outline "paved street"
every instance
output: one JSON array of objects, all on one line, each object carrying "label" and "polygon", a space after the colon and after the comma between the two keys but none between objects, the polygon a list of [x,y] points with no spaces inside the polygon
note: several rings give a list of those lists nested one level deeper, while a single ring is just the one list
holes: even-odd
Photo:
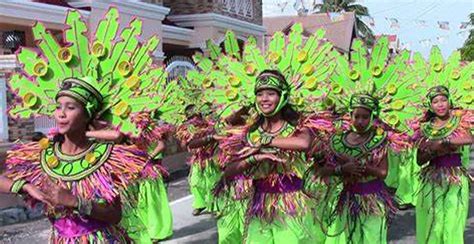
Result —
[{"label": "paved street", "polygon": [[[171,204],[173,211],[175,229],[173,238],[162,243],[170,244],[189,243],[216,243],[217,237],[215,223],[211,216],[207,215],[196,217],[192,217],[191,210],[192,197],[189,196],[187,180],[183,177],[169,183],[169,192]],[[43,219],[26,223],[0,227],[0,243],[38,244],[42,243],[46,243],[49,232],[49,224],[47,220]],[[415,219],[414,210],[400,212],[390,225],[389,234],[390,243],[396,244],[401,243],[415,243]],[[467,226],[465,238],[467,243],[474,243],[474,194],[471,195],[469,221]]]}]

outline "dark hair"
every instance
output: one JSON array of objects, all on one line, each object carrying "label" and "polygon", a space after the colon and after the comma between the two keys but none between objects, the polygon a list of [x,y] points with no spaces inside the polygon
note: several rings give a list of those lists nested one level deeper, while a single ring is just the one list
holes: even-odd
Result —
[{"label": "dark hair", "polygon": [[[293,126],[294,126],[298,125],[300,117],[300,114],[294,110],[292,106],[290,104],[286,104],[280,111],[282,119],[287,122]],[[257,119],[255,123],[251,125],[250,130],[251,132],[256,130],[263,124],[264,120],[264,116],[263,116],[259,114]]]},{"label": "dark hair", "polygon": [[38,142],[39,141],[44,138],[46,138],[46,135],[44,133],[40,132],[34,132],[32,136],[32,141]]},{"label": "dark hair", "polygon": [[64,136],[64,135],[57,133],[59,134],[54,135],[53,140],[54,143],[63,143],[65,139]]}]

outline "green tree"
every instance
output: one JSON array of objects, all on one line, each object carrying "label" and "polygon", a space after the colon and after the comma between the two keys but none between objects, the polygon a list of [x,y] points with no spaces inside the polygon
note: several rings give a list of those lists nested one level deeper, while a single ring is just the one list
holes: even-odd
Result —
[{"label": "green tree", "polygon": [[[461,53],[461,59],[465,61],[473,61],[474,59],[474,28],[471,28],[469,36],[462,47],[459,49]],[[470,26],[473,26],[474,24],[474,13],[472,13],[469,15],[470,19]]]},{"label": "green tree", "polygon": [[372,46],[374,42],[375,38],[373,32],[370,27],[365,24],[361,19],[364,16],[370,16],[369,13],[368,8],[359,4],[355,4],[356,0],[323,0],[323,2],[319,4],[315,4],[313,10],[317,13],[340,12],[344,11],[347,12],[354,12],[356,17],[356,28],[357,34],[367,45]]}]

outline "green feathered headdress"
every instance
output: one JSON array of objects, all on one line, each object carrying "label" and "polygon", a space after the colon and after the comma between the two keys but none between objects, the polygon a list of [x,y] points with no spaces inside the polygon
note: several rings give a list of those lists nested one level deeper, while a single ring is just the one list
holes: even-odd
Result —
[{"label": "green feathered headdress", "polygon": [[[350,60],[345,56],[339,55],[337,59],[337,66],[336,70],[330,78],[330,90],[329,99],[336,105],[336,109],[341,113],[345,113],[350,112],[352,108],[359,107],[364,107],[369,109],[383,121],[393,127],[403,130],[409,130],[405,122],[418,114],[416,104],[419,103],[420,91],[416,89],[416,85],[420,81],[414,77],[406,76],[410,69],[409,60],[410,55],[408,51],[404,51],[392,57],[389,53],[388,40],[386,37],[381,37],[374,46],[370,54],[368,49],[364,46],[361,40],[355,40],[350,55]],[[416,73],[409,73],[412,75]]]},{"label": "green feathered headdress", "polygon": [[308,37],[303,36],[303,29],[301,24],[295,24],[287,37],[281,31],[274,34],[266,50],[262,52],[255,38],[251,37],[246,41],[242,51],[239,47],[237,39],[233,32],[227,31],[224,42],[224,51],[211,41],[206,42],[210,52],[209,59],[198,53],[193,57],[199,69],[188,72],[187,80],[201,87],[203,91],[202,96],[204,100],[217,106],[217,113],[225,117],[245,106],[249,107],[254,105],[255,99],[255,93],[254,89],[257,77],[263,70],[277,70],[284,75],[288,84],[289,103],[297,110],[301,112],[309,112],[320,106],[325,94],[323,83],[327,81],[330,74],[334,71],[335,63],[335,54],[331,44],[323,39],[325,30],[320,30]]},{"label": "green feathered headdress", "polygon": [[425,60],[420,53],[416,53],[413,58],[413,72],[416,72],[421,82],[419,88],[422,92],[423,104],[429,108],[431,99],[436,95],[442,94],[448,97],[454,107],[459,107],[463,109],[474,109],[474,62],[462,63],[461,60],[460,51],[454,51],[446,61],[444,61],[439,48],[435,45],[432,49],[428,60]]},{"label": "green feathered headdress", "polygon": [[21,71],[17,74],[13,75],[9,81],[9,86],[20,99],[10,108],[9,113],[14,117],[28,118],[34,115],[42,115],[51,116],[56,107],[56,97],[63,86],[63,81],[80,80],[80,82],[68,82],[74,85],[68,93],[79,95],[85,92],[80,88],[81,84],[92,87],[101,94],[101,101],[90,100],[85,105],[87,110],[93,113],[94,118],[99,118],[107,121],[125,133],[137,134],[138,130],[131,120],[131,114],[144,111],[158,111],[165,115],[173,112],[176,108],[170,105],[172,98],[172,92],[176,86],[176,82],[167,82],[163,68],[152,66],[152,53],[158,45],[159,41],[158,36],[153,36],[143,43],[139,41],[142,27],[142,21],[138,19],[133,19],[126,28],[119,32],[118,12],[116,8],[110,8],[104,18],[100,20],[95,33],[89,36],[87,24],[81,17],[79,12],[74,10],[68,11],[66,22],[67,27],[63,32],[63,45],[40,23],[36,23],[33,28],[33,35],[38,51],[27,48],[21,48],[16,56],[21,66]]}]

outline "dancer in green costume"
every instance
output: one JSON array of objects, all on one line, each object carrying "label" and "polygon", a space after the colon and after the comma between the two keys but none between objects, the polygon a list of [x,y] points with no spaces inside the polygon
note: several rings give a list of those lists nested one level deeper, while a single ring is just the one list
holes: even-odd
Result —
[{"label": "dancer in green costume", "polygon": [[469,199],[469,173],[468,173],[470,146],[473,142],[472,131],[474,127],[473,100],[472,95],[473,91],[472,80],[474,69],[473,63],[461,64],[459,52],[454,52],[445,64],[443,60],[439,48],[433,47],[429,61],[424,61],[420,54],[415,55],[414,71],[423,81],[419,89],[425,91],[426,97],[423,103],[425,107],[425,114],[422,118],[415,121],[412,126],[415,131],[413,138],[417,146],[417,161],[421,166],[420,179],[421,185],[417,194],[416,215],[416,234],[418,243],[442,244],[451,243],[464,243],[464,232],[468,215]]},{"label": "dancer in green costume", "polygon": [[[240,174],[229,179],[222,177],[215,185],[213,191],[214,197],[212,207],[217,220],[218,236],[218,243],[242,243],[244,231],[245,214],[247,209],[248,199],[251,194],[251,186],[252,182],[250,178],[242,174]],[[241,117],[244,113],[242,109],[230,118],[226,118],[216,134],[193,140],[190,144],[203,146],[213,143],[219,142],[219,153],[218,162],[221,169],[225,168],[226,163],[231,155],[225,155],[230,150],[234,151],[238,148],[244,148],[239,137],[245,128],[245,121]]]},{"label": "dancer in green costume", "polygon": [[[243,173],[252,178],[253,195],[250,200],[247,208],[244,238],[244,243],[314,243],[314,227],[309,210],[309,197],[302,191],[303,183],[303,176],[307,169],[307,162],[302,154],[294,150],[306,150],[309,146],[310,137],[307,131],[297,131],[296,127],[299,116],[286,101],[289,88],[284,77],[278,71],[265,70],[257,78],[255,87],[256,101],[256,107],[259,115],[254,123],[244,131],[244,142],[248,146],[239,152],[233,152],[234,160],[226,165],[224,173],[227,179]],[[289,140],[279,139],[288,137],[298,135],[306,140],[306,144],[294,144]]]},{"label": "dancer in green costume", "polygon": [[[210,53],[209,59],[198,54],[193,57],[201,71],[190,71],[187,76],[188,80],[203,87],[203,99],[216,105],[216,113],[222,118],[226,118],[244,108],[250,108],[250,117],[242,131],[225,136],[219,140],[219,145],[224,152],[225,158],[222,162],[228,177],[222,181],[226,184],[221,189],[238,192],[247,187],[256,192],[249,199],[246,217],[244,240],[249,243],[269,242],[294,243],[314,242],[314,224],[309,212],[311,202],[302,189],[302,178],[309,165],[304,157],[303,153],[298,152],[309,148],[309,135],[305,132],[300,132],[297,128],[299,114],[288,115],[281,111],[312,111],[312,107],[316,107],[323,92],[317,89],[320,82],[325,81],[334,68],[334,63],[331,44],[323,41],[324,31],[320,30],[308,39],[303,38],[301,25],[297,24],[293,26],[288,39],[280,31],[274,35],[266,52],[262,54],[254,38],[249,38],[241,51],[234,32],[227,32],[224,44],[225,52],[211,41],[207,42]],[[278,97],[277,105],[270,114],[264,114],[261,110],[267,110],[267,104],[256,104],[257,89],[261,93],[271,92]],[[220,219],[228,223],[241,223],[239,217],[241,208],[236,207],[235,212],[230,211],[236,199],[232,197],[226,198],[231,202],[221,205],[230,206]],[[265,144],[262,148],[256,159],[262,159],[262,163],[254,162],[255,158],[250,157],[251,153],[258,153],[260,137],[267,141],[271,137],[283,137],[272,140],[275,144]],[[219,240],[225,240],[230,231],[218,223]],[[233,178],[252,178],[249,185],[238,185]],[[272,153],[284,155],[286,163],[278,162],[272,164],[271,159],[276,159]],[[248,159],[254,164],[245,170],[239,167],[248,164]],[[268,89],[264,89],[263,81],[268,81]],[[274,130],[275,134],[266,132],[262,129]],[[262,81],[257,77],[262,73]],[[235,172],[232,167],[239,168]],[[282,114],[287,117],[280,119]]]},{"label": "dancer in green costume", "polygon": [[180,140],[182,145],[190,150],[191,154],[191,158],[187,161],[191,168],[189,178],[190,191],[194,198],[192,206],[194,210],[192,215],[199,215],[205,211],[208,213],[212,211],[212,203],[213,201],[212,190],[219,177],[220,172],[216,163],[216,152],[217,146],[216,142],[208,144],[203,147],[190,147],[190,142],[195,138],[200,138],[205,137],[213,133],[214,130],[213,123],[210,119],[206,119],[194,104],[188,104],[186,110],[187,120],[181,125],[176,128],[176,137]]},{"label": "dancer in green costume", "polygon": [[[355,40],[350,61],[341,56],[337,58],[338,62],[336,70],[330,77],[329,92],[326,100],[328,104],[334,104],[339,118],[335,120],[330,118],[326,120],[318,114],[309,117],[304,126],[317,132],[322,127],[334,127],[333,132],[326,138],[322,137],[320,143],[323,147],[324,163],[318,172],[322,177],[329,176],[339,176],[343,187],[339,194],[338,202],[333,216],[329,213],[322,214],[323,217],[329,216],[327,220],[323,219],[322,224],[327,222],[343,228],[334,233],[344,232],[347,243],[387,243],[387,222],[390,215],[395,211],[394,202],[384,183],[388,168],[388,159],[387,152],[390,150],[397,153],[406,152],[409,148],[407,133],[409,130],[404,121],[414,116],[416,108],[408,106],[412,93],[411,85],[414,81],[399,83],[403,76],[409,56],[409,52],[403,52],[388,62],[388,40],[384,37],[377,41],[369,57],[367,49],[360,40]],[[329,203],[333,201],[333,192],[339,192],[338,184],[330,184],[327,191],[318,202]]]},{"label": "dancer in green costume", "polygon": [[69,27],[64,30],[64,45],[59,44],[52,34],[39,22],[33,28],[34,37],[41,55],[36,51],[24,48],[18,53],[18,59],[22,66],[21,74],[12,75],[9,85],[18,97],[17,102],[9,111],[12,116],[26,118],[36,114],[50,116],[54,113],[58,128],[52,141],[46,138],[34,143],[17,146],[8,154],[6,176],[15,180],[13,190],[18,191],[26,183],[41,187],[43,191],[47,191],[50,203],[45,212],[54,226],[51,240],[55,243],[121,243],[130,242],[135,230],[141,229],[141,221],[130,223],[131,216],[135,216],[136,197],[130,194],[129,187],[139,180],[146,164],[146,153],[135,146],[127,146],[87,139],[88,127],[98,120],[107,122],[107,125],[127,135],[137,136],[140,130],[132,121],[132,114],[142,111],[153,111],[164,106],[169,99],[170,92],[176,88],[176,82],[167,82],[163,70],[150,65],[152,61],[151,53],[158,46],[158,37],[152,37],[142,44],[137,39],[141,32],[141,20],[133,19],[128,26],[118,33],[118,10],[112,7],[99,22],[96,33],[88,35],[87,26],[77,11],[69,11],[65,23]]},{"label": "dancer in green costume", "polygon": [[337,176],[323,176],[321,171],[326,164],[324,154],[326,148],[324,144],[327,143],[329,137],[336,132],[338,122],[340,121],[340,115],[335,112],[333,106],[324,106],[329,111],[319,112],[307,117],[304,122],[311,131],[313,136],[313,140],[309,154],[314,163],[305,176],[305,190],[313,199],[324,199],[324,201],[319,201],[314,205],[312,210],[316,228],[316,243],[335,244],[341,244],[346,243],[346,238],[343,230],[344,228],[342,221],[334,220],[332,214],[336,206],[338,197],[342,189],[342,185]]},{"label": "dancer in green costume", "polygon": [[[129,191],[137,196],[137,202],[135,210],[135,216],[129,220],[133,224],[134,221],[140,221],[142,227],[139,232],[137,228],[133,236],[138,243],[149,243],[171,237],[173,229],[173,222],[171,210],[168,199],[166,187],[163,181],[168,175],[168,173],[161,163],[163,152],[165,148],[164,139],[174,131],[174,127],[170,125],[159,125],[150,117],[150,113],[140,113],[133,116],[132,120],[140,130],[138,137],[133,137],[127,142],[135,145],[140,149],[147,152],[148,158],[147,164],[141,172],[141,179],[138,184],[131,187]],[[125,135],[116,130],[102,130],[87,131],[87,137],[108,141],[124,142],[126,137]]]}]

